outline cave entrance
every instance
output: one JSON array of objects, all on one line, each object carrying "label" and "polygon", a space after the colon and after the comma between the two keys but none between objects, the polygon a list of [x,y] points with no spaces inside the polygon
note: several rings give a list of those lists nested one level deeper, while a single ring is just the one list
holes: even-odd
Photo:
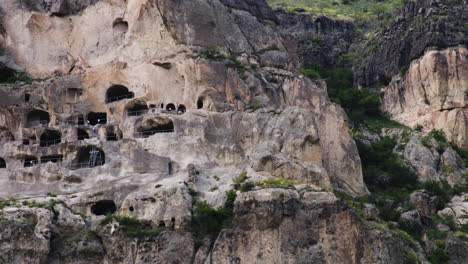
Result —
[{"label": "cave entrance", "polygon": [[145,114],[148,112],[148,108],[146,104],[140,103],[135,103],[134,105],[128,108],[127,112],[127,116],[140,116]]},{"label": "cave entrance", "polygon": [[25,102],[29,102],[30,100],[30,94],[26,93],[25,92],[24,98]]},{"label": "cave entrance", "polygon": [[76,156],[73,162],[72,163],[72,169],[89,168],[95,167],[97,166],[101,166],[105,164],[105,152],[100,149],[94,146],[85,146],[78,149]]},{"label": "cave entrance", "polygon": [[88,133],[87,133],[85,129],[79,128],[77,128],[77,139],[80,140],[88,139],[90,138]]},{"label": "cave entrance", "polygon": [[111,214],[116,212],[117,210],[116,204],[111,200],[102,200],[95,203],[91,206],[91,213],[95,215],[106,215]]},{"label": "cave entrance", "polygon": [[7,166],[6,165],[6,161],[2,158],[0,158],[0,168],[6,168]]},{"label": "cave entrance", "polygon": [[172,120],[168,118],[161,118],[159,119],[154,120],[152,119],[148,120],[140,126],[137,129],[136,137],[141,137],[145,138],[158,133],[169,133],[174,132],[174,125]]},{"label": "cave entrance", "polygon": [[125,99],[129,99],[134,97],[134,93],[129,91],[128,88],[122,85],[112,85],[106,92],[106,103],[109,103]]},{"label": "cave entrance", "polygon": [[61,135],[59,131],[53,130],[45,130],[42,134],[40,138],[40,146],[43,147],[47,147],[61,143]]},{"label": "cave entrance", "polygon": [[26,123],[26,127],[33,127],[41,125],[47,125],[50,121],[50,117],[48,112],[40,110],[32,110],[27,114]]},{"label": "cave entrance", "polygon": [[114,20],[113,24],[113,28],[115,31],[124,33],[128,31],[128,22],[124,21],[123,18],[118,18]]},{"label": "cave entrance", "polygon": [[200,98],[199,100],[198,98],[197,105],[197,109],[202,109],[204,105],[203,101],[204,100]]},{"label": "cave entrance", "polygon": [[175,105],[171,103],[169,103],[168,105],[167,103],[166,110],[169,111],[175,111],[176,109]]},{"label": "cave entrance", "polygon": [[96,112],[89,112],[87,116],[88,124],[92,125],[93,126],[97,124],[106,124],[107,122],[107,115],[106,113]]},{"label": "cave entrance", "polygon": [[24,158],[24,165],[25,169],[27,167],[32,167],[38,164],[38,160],[37,158],[33,156],[29,156],[29,157]]},{"label": "cave entrance", "polygon": [[182,114],[186,112],[186,107],[185,106],[181,104],[181,105],[178,106],[177,113]]},{"label": "cave entrance", "polygon": [[63,155],[50,155],[48,156],[42,156],[40,162],[42,163],[40,164],[49,162],[56,163],[62,162],[63,158]]}]

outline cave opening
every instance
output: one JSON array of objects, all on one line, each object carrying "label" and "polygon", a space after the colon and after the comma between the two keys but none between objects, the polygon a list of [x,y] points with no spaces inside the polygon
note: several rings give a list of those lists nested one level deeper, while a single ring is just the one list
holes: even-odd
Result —
[{"label": "cave opening", "polygon": [[148,120],[142,125],[137,128],[137,132],[135,136],[137,137],[141,137],[145,138],[158,133],[170,133],[174,132],[174,125],[172,120],[167,118],[162,119],[153,120],[153,119]]},{"label": "cave opening", "polygon": [[95,167],[97,166],[101,166],[105,164],[105,155],[104,151],[99,148],[95,146],[83,146],[85,147],[80,147],[77,152],[76,156],[73,162],[72,163],[72,169],[89,168]]},{"label": "cave opening", "polygon": [[113,25],[113,29],[119,32],[126,33],[128,29],[128,22],[123,20],[123,18],[118,18],[114,20]]},{"label": "cave opening", "polygon": [[88,124],[92,125],[93,126],[97,124],[106,124],[107,122],[107,115],[106,113],[98,112],[89,112],[87,116]]},{"label": "cave opening", "polygon": [[168,105],[167,103],[166,110],[169,111],[175,111],[176,109],[175,105],[171,103],[169,103]]},{"label": "cave opening", "polygon": [[59,131],[53,130],[45,130],[42,134],[40,138],[40,146],[43,147],[47,147],[61,143],[61,134]]},{"label": "cave opening", "polygon": [[129,99],[134,97],[134,93],[129,91],[128,88],[122,85],[112,85],[106,92],[106,103],[116,102],[117,101],[125,99]]},{"label": "cave opening", "polygon": [[6,168],[7,166],[6,165],[6,161],[2,158],[0,158],[0,168]]},{"label": "cave opening", "polygon": [[41,164],[49,162],[56,163],[62,162],[63,159],[63,155],[49,155],[47,156],[42,156],[40,160]]},{"label": "cave opening", "polygon": [[180,114],[182,114],[186,112],[186,108],[185,105],[182,104],[178,106],[177,112]]},{"label": "cave opening", "polygon": [[127,113],[128,116],[140,116],[148,112],[148,108],[146,104],[140,103],[135,103],[134,105],[128,108]]},{"label": "cave opening", "polygon": [[88,133],[87,133],[85,129],[79,128],[77,128],[77,139],[80,140],[88,139],[90,138]]},{"label": "cave opening", "polygon": [[24,98],[25,102],[29,102],[30,100],[30,94],[26,93],[25,94]]},{"label": "cave opening", "polygon": [[38,164],[38,159],[36,157],[32,156],[27,156],[29,157],[24,158],[24,162],[23,163],[25,168],[28,167],[32,167]]},{"label": "cave opening", "polygon": [[199,100],[198,98],[197,105],[197,109],[202,109],[204,105],[203,101],[204,100],[200,98]]},{"label": "cave opening", "polygon": [[114,213],[118,210],[117,209],[115,202],[111,200],[100,200],[102,201],[95,202],[91,207],[91,213],[95,215],[106,215]]},{"label": "cave opening", "polygon": [[27,115],[26,122],[26,127],[32,127],[42,125],[47,125],[50,121],[50,117],[48,112],[41,110],[36,110],[38,109],[30,111]]}]

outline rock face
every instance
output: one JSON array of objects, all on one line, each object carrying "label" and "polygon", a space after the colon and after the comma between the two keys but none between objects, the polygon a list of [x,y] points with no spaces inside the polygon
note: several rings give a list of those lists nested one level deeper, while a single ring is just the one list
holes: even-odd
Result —
[{"label": "rock face", "polygon": [[[352,213],[344,209],[332,194],[324,192],[301,192],[278,189],[273,189],[245,193],[240,196],[236,202],[234,224],[233,228],[222,231],[215,243],[211,252],[207,257],[213,263],[284,263],[403,263],[405,254],[394,254],[403,249],[405,245],[392,239],[389,233],[379,233],[365,228]],[[333,251],[327,251],[333,247]]]},{"label": "rock face", "polygon": [[391,118],[410,126],[420,125],[428,129],[440,129],[444,131],[449,141],[453,141],[463,148],[467,147],[468,141],[466,124],[467,122],[466,99],[468,88],[468,49],[464,46],[459,46],[440,51],[436,50],[427,51],[421,59],[412,62],[407,73],[402,77],[396,77],[383,92],[382,109],[389,114]]},{"label": "rock face", "polygon": [[[189,163],[183,160],[199,159],[194,165],[204,167],[229,166],[236,167],[251,158],[252,169],[266,171],[275,176],[284,175],[278,168],[294,171],[290,178],[323,184],[327,188],[332,186],[355,195],[361,195],[367,192],[362,180],[361,168],[355,145],[348,133],[345,115],[342,109],[329,102],[324,83],[310,81],[291,72],[298,59],[283,46],[281,36],[270,27],[259,22],[253,14],[271,16],[261,4],[255,5],[248,12],[243,10],[251,5],[238,6],[240,2],[231,1],[227,6],[218,1],[181,1],[176,4],[172,1],[131,1],[127,4],[89,1],[79,3],[86,6],[78,15],[66,17],[50,16],[45,13],[33,12],[19,4],[8,2],[0,6],[5,13],[2,23],[6,31],[0,42],[19,65],[36,77],[47,77],[54,73],[65,75],[27,86],[14,86],[15,92],[4,90],[2,125],[17,141],[4,146],[7,163],[11,169],[21,167],[24,161],[40,156],[59,155],[64,163],[75,166],[83,161],[72,149],[93,145],[100,148],[106,156],[106,166],[115,171],[127,162],[136,164],[136,150],[140,144],[135,138],[146,137],[149,130],[174,126],[174,132],[150,138],[166,138],[162,141],[173,148],[186,137],[194,149],[183,154],[160,147],[143,156],[152,155],[164,165],[164,156],[171,159],[171,173],[175,174]],[[54,165],[45,165],[40,168],[31,168],[8,177],[21,182],[55,182],[53,174],[44,171],[60,171],[62,179],[70,177],[72,173]],[[277,118],[256,118],[257,114],[239,115],[228,114],[218,115],[213,112],[258,108],[262,106],[283,109],[290,106],[297,106],[310,112],[286,111]],[[63,138],[53,151],[33,147],[47,129],[34,127],[36,121],[41,121],[40,113],[44,114],[50,130],[56,130]],[[94,127],[81,127],[90,138],[88,143],[79,140],[78,129],[65,126],[74,122],[78,124],[94,118]],[[204,153],[206,159],[200,159],[200,155],[189,157],[200,149],[197,142],[211,142],[223,149]],[[253,151],[244,148],[256,142],[268,142],[268,137],[278,142],[281,137],[287,138],[283,149],[282,143],[262,146]],[[23,139],[28,139],[34,145],[14,154],[15,146]],[[180,116],[171,113],[195,112],[201,108],[195,116],[178,121]],[[205,124],[189,133],[191,119]],[[284,134],[287,127],[299,128],[298,133]],[[112,161],[125,147],[129,152]],[[133,118],[146,112],[153,117]],[[52,178],[46,180],[38,178],[38,173]],[[113,143],[105,143],[113,138],[124,141]],[[106,20],[96,13],[107,13]],[[253,124],[259,125],[258,129],[250,130]],[[234,126],[245,123],[246,129]],[[266,169],[263,163],[273,163]],[[87,179],[96,177],[76,175]],[[30,112],[34,109],[48,112]]]},{"label": "rock face", "polygon": [[356,85],[363,87],[383,85],[387,85],[392,79],[403,67],[407,67],[414,60],[420,58],[428,47],[436,47],[443,49],[456,46],[460,44],[468,44],[468,28],[464,26],[465,22],[468,18],[468,5],[466,0],[455,1],[449,0],[428,1],[426,0],[418,0],[414,1],[407,1],[405,5],[396,11],[392,23],[381,32],[377,34],[366,43],[362,48],[371,50],[364,53],[364,58],[358,60],[354,68],[354,74]]}]

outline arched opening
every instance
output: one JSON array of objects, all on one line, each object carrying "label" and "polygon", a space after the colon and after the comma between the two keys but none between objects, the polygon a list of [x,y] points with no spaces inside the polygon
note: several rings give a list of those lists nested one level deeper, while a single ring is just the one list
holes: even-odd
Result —
[{"label": "arched opening", "polygon": [[142,124],[138,126],[135,135],[135,137],[141,137],[145,138],[155,134],[158,133],[169,133],[174,132],[174,125],[172,120],[168,118],[157,118],[153,119],[149,119],[147,120]]},{"label": "arched opening", "polygon": [[26,127],[33,127],[41,125],[47,125],[50,121],[49,113],[45,111],[39,110],[32,110],[27,114],[26,123]]},{"label": "arched opening", "polygon": [[202,98],[199,98],[197,102],[197,109],[202,109],[204,105],[203,100]]},{"label": "arched opening", "polygon": [[29,102],[30,100],[30,94],[26,93],[25,92],[24,98],[25,102]]},{"label": "arched opening", "polygon": [[100,166],[105,164],[105,156],[104,151],[94,146],[85,146],[78,149],[76,156],[73,162],[72,163],[72,169],[89,168]]},{"label": "arched opening", "polygon": [[79,128],[77,128],[77,139],[80,140],[88,139],[90,138],[88,133],[87,133],[85,129]]},{"label": "arched opening", "polygon": [[30,140],[26,138],[22,140],[22,145],[29,145],[30,144]]},{"label": "arched opening", "polygon": [[27,167],[32,167],[38,164],[38,159],[36,157],[32,156],[27,156],[29,157],[24,158],[24,165],[25,169]]},{"label": "arched opening", "polygon": [[92,125],[93,126],[97,124],[106,124],[107,122],[107,115],[106,113],[96,112],[89,112],[87,116],[88,124]]},{"label": "arched opening", "polygon": [[2,158],[0,158],[0,168],[6,168],[6,161]]},{"label": "arched opening", "polygon": [[56,163],[62,162],[63,158],[63,156],[61,155],[50,155],[48,156],[42,156],[40,162],[42,163],[40,164],[49,162]]},{"label": "arched opening", "polygon": [[169,111],[175,111],[176,109],[175,105],[171,103],[169,103],[168,105],[167,103],[166,110]]},{"label": "arched opening", "polygon": [[127,110],[127,116],[140,116],[145,114],[148,112],[148,108],[146,104],[142,103],[134,103],[133,106],[129,107]]},{"label": "arched opening", "polygon": [[127,32],[128,28],[128,22],[124,21],[122,18],[118,18],[114,20],[113,24],[113,28],[115,31],[124,33]]},{"label": "arched opening", "polygon": [[134,93],[129,91],[126,86],[120,85],[113,85],[107,90],[106,95],[106,103],[109,103],[125,99],[129,99],[134,97]]},{"label": "arched opening", "polygon": [[186,112],[186,107],[185,106],[181,104],[181,105],[178,106],[177,113],[182,114]]},{"label": "arched opening", "polygon": [[50,146],[59,144],[61,141],[61,135],[59,131],[53,130],[45,130],[42,134],[40,138],[40,146],[43,147],[48,147]]},{"label": "arched opening", "polygon": [[111,200],[102,200],[95,203],[91,206],[91,213],[95,215],[106,215],[111,214],[116,212],[117,210],[116,204]]}]

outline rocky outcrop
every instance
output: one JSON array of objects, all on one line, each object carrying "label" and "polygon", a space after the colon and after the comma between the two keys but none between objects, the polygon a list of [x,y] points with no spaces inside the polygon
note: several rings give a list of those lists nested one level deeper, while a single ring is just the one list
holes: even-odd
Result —
[{"label": "rocky outcrop", "polygon": [[301,192],[278,189],[267,189],[242,194],[236,201],[234,223],[232,228],[222,231],[214,244],[211,252],[206,258],[213,263],[230,263],[234,261],[240,263],[308,263],[312,262],[321,263],[400,263],[404,262],[405,255],[398,252],[406,247],[403,242],[395,239],[390,233],[385,232],[381,233],[366,228],[353,213],[345,209],[332,194],[324,192]]},{"label": "rocky outcrop", "polygon": [[341,55],[347,53],[355,37],[355,27],[353,23],[349,21],[332,19],[325,16],[320,16],[316,18],[312,18],[309,14],[301,13],[294,13],[278,10],[276,14],[279,20],[279,30],[283,36],[285,45],[290,53],[295,53],[299,60],[300,67],[305,68],[313,67],[318,64],[326,68],[332,68],[338,66],[342,59]]},{"label": "rocky outcrop", "polygon": [[[263,263],[308,263],[312,260],[322,263],[402,263],[410,252],[415,253],[402,238],[379,224],[369,225],[341,202],[332,194],[302,185],[298,190],[277,188],[259,190],[240,194],[235,203],[233,226],[222,231],[213,242],[213,246],[206,249],[204,245],[196,250],[193,237],[191,233],[177,227],[173,229],[167,226],[157,231],[148,228],[145,223],[134,220],[104,220],[96,222],[89,217],[83,218],[70,210],[62,204],[53,205],[53,214],[50,207],[39,208],[37,203],[24,205],[12,204],[4,208],[0,234],[3,239],[0,245],[1,261],[14,264],[45,263],[89,264],[94,263],[230,263],[234,262]],[[424,258],[418,248],[414,249],[423,264]],[[84,218],[92,226],[83,226]]]},{"label": "rocky outcrop", "polygon": [[358,43],[359,48],[357,48],[361,54],[356,54],[358,58],[355,63],[354,70],[354,75],[357,86],[362,87],[387,85],[400,70],[407,66],[414,60],[420,58],[428,47],[435,47],[442,49],[468,43],[468,29],[465,25],[465,22],[468,18],[468,3],[464,0],[457,1],[447,0],[432,1],[422,0],[406,1],[406,4],[395,12],[392,23],[382,31],[377,33],[363,44]]},{"label": "rocky outcrop", "polygon": [[401,77],[395,78],[384,91],[382,103],[382,110],[388,113],[392,119],[413,127],[420,125],[427,129],[442,129],[449,141],[453,141],[462,148],[466,147],[468,141],[466,125],[466,99],[468,88],[468,49],[464,46],[459,46],[440,51],[436,50],[427,51],[421,59],[412,62],[408,71]]}]

